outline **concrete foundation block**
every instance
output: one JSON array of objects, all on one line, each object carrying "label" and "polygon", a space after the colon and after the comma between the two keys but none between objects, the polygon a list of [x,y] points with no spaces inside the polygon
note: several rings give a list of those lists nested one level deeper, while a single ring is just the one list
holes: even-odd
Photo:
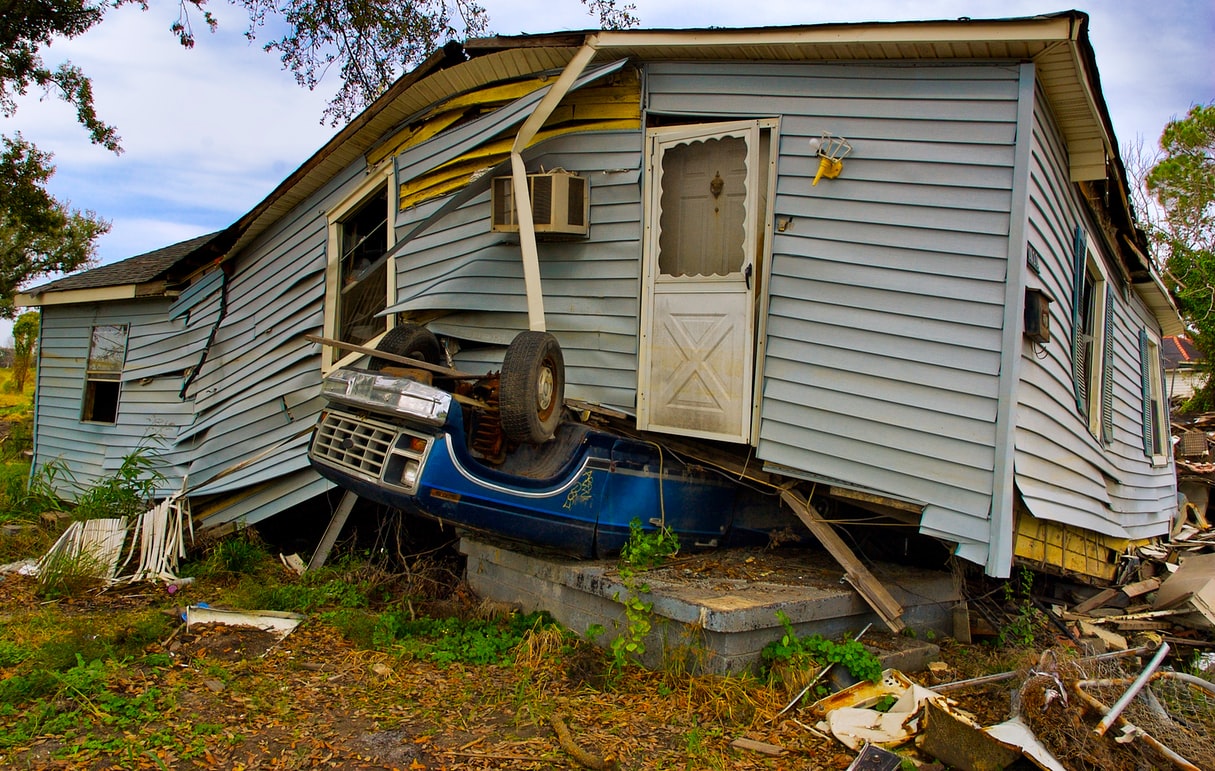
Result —
[{"label": "concrete foundation block", "polygon": [[[760,550],[713,552],[642,574],[649,591],[642,600],[652,603],[652,629],[645,641],[644,666],[655,668],[680,664],[698,672],[730,674],[756,670],[762,649],[785,632],[778,613],[783,614],[799,636],[819,635],[832,639],[856,634],[870,623],[873,635],[884,633],[885,625],[843,577],[826,552],[781,554]],[[516,604],[526,612],[545,610],[564,626],[583,636],[594,626],[605,630],[594,641],[606,647],[626,626],[623,600],[628,593],[612,562],[576,560],[465,537],[459,548],[468,557],[468,580],[472,590],[485,599]],[[940,651],[924,639],[952,632],[954,607],[960,599],[950,574],[885,564],[873,571],[904,609],[903,622],[917,634],[897,646],[871,647],[886,666],[908,671],[922,670]]]}]

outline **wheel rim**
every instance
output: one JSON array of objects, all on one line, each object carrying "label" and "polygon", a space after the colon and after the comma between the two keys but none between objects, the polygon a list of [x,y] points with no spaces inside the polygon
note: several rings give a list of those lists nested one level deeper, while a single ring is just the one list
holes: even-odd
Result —
[{"label": "wheel rim", "polygon": [[551,412],[555,387],[552,363],[547,361],[540,369],[537,385],[537,408],[542,418]]}]

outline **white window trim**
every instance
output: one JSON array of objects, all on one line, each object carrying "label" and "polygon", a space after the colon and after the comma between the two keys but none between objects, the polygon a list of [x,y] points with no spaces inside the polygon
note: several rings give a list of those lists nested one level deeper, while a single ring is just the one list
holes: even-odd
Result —
[{"label": "white window trim", "polygon": [[1163,391],[1164,385],[1161,361],[1162,351],[1162,343],[1159,335],[1149,329],[1145,329],[1147,345],[1146,357],[1147,361],[1143,363],[1147,370],[1148,398],[1158,406],[1153,433],[1154,444],[1150,459],[1153,466],[1162,466],[1168,464],[1171,447],[1171,436],[1167,395]]},{"label": "white window trim", "polygon": [[[90,326],[90,341],[85,363],[85,374],[81,401],[80,422],[96,425],[117,425],[119,412],[121,407],[122,373],[125,367],[125,359],[129,352],[130,332],[130,324],[125,323],[117,324],[94,324]],[[101,327],[121,328],[123,332],[123,344],[122,359],[116,371],[90,369],[93,359],[96,330]],[[91,403],[89,392],[91,384],[97,382],[114,383],[117,390],[114,420],[99,420],[86,416]]]},{"label": "white window trim", "polygon": [[[395,205],[397,197],[392,189],[394,161],[390,158],[368,173],[367,178],[337,206],[327,213],[327,237],[323,336],[335,340],[338,326],[337,311],[338,303],[333,300],[340,295],[340,262],[341,252],[339,224],[380,187],[388,186],[386,239],[388,250],[395,246]],[[322,373],[326,374],[336,368],[351,364],[363,354],[342,351],[327,345],[322,348]],[[395,258],[390,257],[387,264],[387,291],[385,308],[392,306],[396,302]],[[387,329],[392,329],[396,325],[391,315],[387,321]],[[372,348],[382,335],[366,343]]]},{"label": "white window trim", "polygon": [[1087,381],[1087,415],[1089,431],[1100,441],[1102,435],[1103,402],[1104,396],[1103,390],[1105,361],[1104,353],[1105,347],[1106,313],[1108,305],[1109,280],[1095,243],[1087,237],[1085,272],[1094,275],[1092,355],[1091,365],[1086,373]]}]

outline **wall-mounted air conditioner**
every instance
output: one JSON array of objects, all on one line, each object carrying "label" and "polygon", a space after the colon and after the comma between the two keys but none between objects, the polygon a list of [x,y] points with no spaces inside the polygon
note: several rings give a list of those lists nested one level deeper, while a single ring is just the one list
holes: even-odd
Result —
[{"label": "wall-mounted air conditioner", "polygon": [[[589,231],[589,200],[587,179],[561,169],[527,175],[536,234],[586,236]],[[493,180],[491,197],[492,209],[492,232],[518,232],[519,228],[511,177],[498,177]]]}]

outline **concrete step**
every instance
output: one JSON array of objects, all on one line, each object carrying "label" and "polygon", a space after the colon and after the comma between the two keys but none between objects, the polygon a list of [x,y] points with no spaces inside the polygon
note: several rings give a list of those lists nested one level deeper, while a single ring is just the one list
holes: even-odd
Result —
[{"label": "concrete step", "polygon": [[[799,637],[817,634],[830,639],[854,636],[870,623],[875,645],[870,646],[887,667],[916,672],[937,656],[938,650],[930,639],[953,633],[953,607],[962,600],[950,573],[884,564],[873,565],[874,574],[905,609],[903,618],[913,636],[886,635],[883,622],[843,578],[844,573],[825,550],[717,550],[688,557],[680,556],[660,568],[639,573],[637,581],[650,589],[642,598],[652,604],[652,625],[642,663],[651,669],[678,664],[700,672],[728,674],[757,670],[763,647],[785,634],[778,612],[786,616]],[[595,626],[605,630],[594,641],[606,647],[626,626],[622,600],[629,595],[613,561],[583,561],[467,537],[462,540],[460,549],[468,558],[468,579],[472,590],[485,599],[514,604],[525,612],[546,610],[560,623],[582,636]]]}]

